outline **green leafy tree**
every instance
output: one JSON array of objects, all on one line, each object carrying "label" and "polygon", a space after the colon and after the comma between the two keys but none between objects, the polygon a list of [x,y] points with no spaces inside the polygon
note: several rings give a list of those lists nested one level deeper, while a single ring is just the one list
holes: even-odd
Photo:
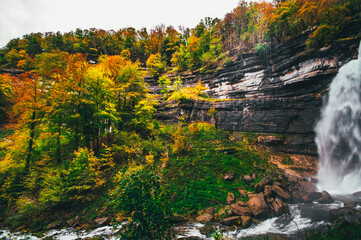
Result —
[{"label": "green leafy tree", "polygon": [[171,213],[168,199],[166,199],[161,190],[160,182],[159,178],[152,169],[145,168],[128,173],[126,172],[121,172],[118,176],[118,185],[113,195],[115,198],[114,202],[116,209],[122,212],[129,217],[130,222],[125,227],[125,231],[120,234],[122,239],[170,239],[169,232],[170,225],[169,217]]},{"label": "green leafy tree", "polygon": [[156,129],[157,125],[155,120],[153,120],[154,114],[157,110],[154,106],[159,103],[158,102],[154,100],[149,96],[147,99],[142,100],[135,106],[134,113],[134,118],[132,119],[132,123],[134,127],[137,131],[138,132],[144,136],[148,136],[152,134]]}]

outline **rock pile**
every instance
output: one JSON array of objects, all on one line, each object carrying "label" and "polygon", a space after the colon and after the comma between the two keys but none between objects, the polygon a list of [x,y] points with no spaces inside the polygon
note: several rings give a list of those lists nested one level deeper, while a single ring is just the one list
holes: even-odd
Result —
[{"label": "rock pile", "polygon": [[[278,182],[267,176],[254,186],[254,192],[248,192],[240,188],[238,192],[241,198],[237,198],[234,192],[229,192],[226,199],[226,205],[216,213],[214,208],[209,208],[199,213],[199,216],[195,219],[199,222],[204,223],[215,221],[220,221],[221,224],[228,226],[235,226],[243,228],[248,228],[253,222],[256,223],[261,220],[285,214],[289,214],[288,203],[303,202],[311,202],[315,201],[321,203],[331,203],[334,201],[330,195],[326,191],[320,192],[312,191],[306,192],[298,190],[292,189],[292,194],[285,186]],[[251,181],[255,179],[248,175],[247,175],[242,177]],[[248,199],[248,201],[243,201],[241,200]]]}]

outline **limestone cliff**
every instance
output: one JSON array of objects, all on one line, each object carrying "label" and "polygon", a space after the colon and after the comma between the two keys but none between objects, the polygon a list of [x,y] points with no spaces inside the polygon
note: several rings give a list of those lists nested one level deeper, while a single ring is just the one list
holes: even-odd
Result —
[{"label": "limestone cliff", "polygon": [[[305,52],[305,42],[310,33],[305,33],[282,44],[271,46],[268,50],[261,53],[252,53],[240,55],[237,59],[223,68],[208,74],[182,75],[184,85],[193,85],[200,79],[208,88],[206,93],[211,97],[220,100],[211,102],[191,102],[179,105],[175,104],[162,104],[159,108],[160,112],[158,118],[163,121],[171,122],[183,115],[187,117],[189,121],[206,121],[215,123],[217,127],[227,130],[247,132],[262,133],[259,139],[263,144],[273,145],[277,150],[289,153],[312,155],[316,156],[317,152],[314,140],[314,126],[320,114],[322,102],[326,95],[330,83],[342,65],[357,57],[358,47],[360,40],[360,35],[346,39],[324,48],[310,52]],[[147,81],[152,85],[150,89],[155,92],[159,89],[149,77]],[[209,116],[208,111],[213,107],[216,111],[214,117]]]}]

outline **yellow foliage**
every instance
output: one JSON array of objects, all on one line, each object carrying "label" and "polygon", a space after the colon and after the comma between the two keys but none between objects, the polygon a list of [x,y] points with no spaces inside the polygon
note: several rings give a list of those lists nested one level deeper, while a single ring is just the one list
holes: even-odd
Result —
[{"label": "yellow foliage", "polygon": [[187,87],[181,88],[173,92],[167,100],[168,101],[177,101],[181,103],[183,102],[187,102],[193,100],[197,101],[198,100],[208,100],[209,98],[205,96],[202,96],[203,92],[207,89],[201,82],[202,81],[198,81],[197,85],[194,87]]},{"label": "yellow foliage", "polygon": [[145,157],[147,165],[148,164],[152,165],[154,162],[154,155],[152,154],[147,155]]}]

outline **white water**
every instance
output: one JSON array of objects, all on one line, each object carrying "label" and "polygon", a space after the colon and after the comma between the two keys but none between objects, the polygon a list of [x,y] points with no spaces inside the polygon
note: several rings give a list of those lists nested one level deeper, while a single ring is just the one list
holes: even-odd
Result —
[{"label": "white water", "polygon": [[[343,202],[337,201],[335,203],[329,204],[320,204],[315,202],[310,204],[293,204],[289,205],[290,211],[290,216],[283,215],[279,217],[275,217],[264,221],[259,224],[254,224],[249,228],[240,230],[226,231],[223,234],[231,239],[241,239],[251,237],[258,239],[271,234],[281,235],[290,239],[298,239],[305,236],[305,232],[313,229],[317,229],[331,223],[331,220],[328,211],[331,209],[336,209],[344,206]],[[105,226],[96,229],[90,232],[82,231],[78,231],[72,228],[68,228],[57,230],[50,230],[44,233],[43,237],[40,238],[22,233],[11,233],[6,230],[0,230],[0,239],[38,240],[43,239],[47,237],[51,237],[56,240],[66,240],[85,239],[91,237],[100,236],[106,239],[117,239],[115,232],[121,228],[121,226],[114,230],[112,226]],[[175,227],[176,232],[178,232],[178,238],[191,236],[209,240],[214,238],[208,238],[204,235],[200,233],[200,229],[205,225],[200,223],[186,223]],[[222,225],[216,224],[213,226],[222,229]]]},{"label": "white water", "polygon": [[116,238],[115,232],[121,228],[121,226],[115,229],[111,226],[105,226],[96,229],[90,232],[86,232],[85,230],[79,231],[73,228],[66,228],[58,230],[53,229],[48,231],[44,233],[44,237],[38,238],[40,237],[33,236],[29,234],[26,234],[18,232],[12,233],[7,230],[0,230],[0,239],[33,240],[38,240],[50,237],[55,240],[68,240],[85,239],[94,237],[101,236],[106,239],[112,240]]},{"label": "white water", "polygon": [[333,194],[350,194],[361,190],[361,46],[359,52],[358,59],[351,61],[342,67],[337,75],[333,80],[330,87],[327,104],[323,108],[321,112],[321,119],[317,124],[315,129],[316,133],[316,142],[318,149],[319,158],[318,187],[321,190],[325,190]]}]

